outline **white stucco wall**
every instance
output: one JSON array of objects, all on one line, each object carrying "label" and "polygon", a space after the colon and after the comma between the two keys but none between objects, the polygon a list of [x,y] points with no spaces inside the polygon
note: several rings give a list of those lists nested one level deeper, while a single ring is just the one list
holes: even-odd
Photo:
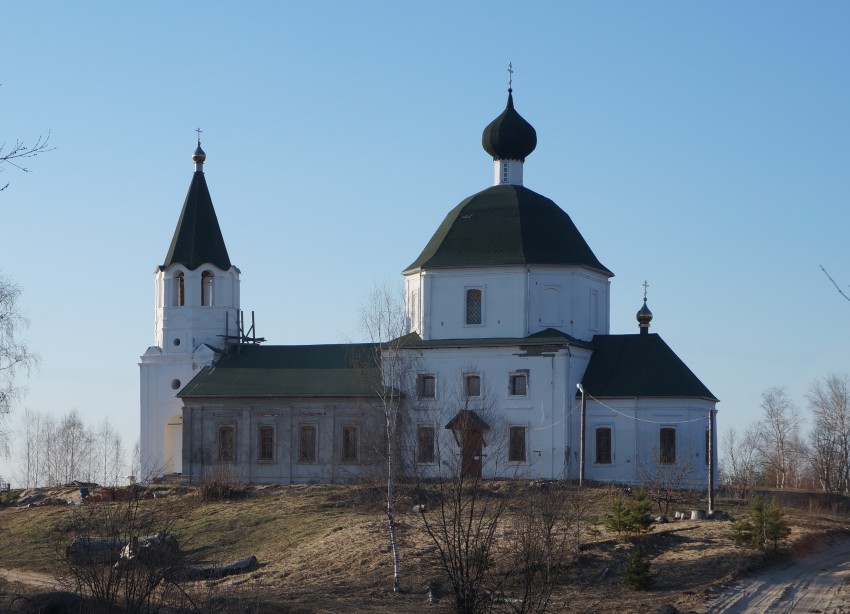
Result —
[{"label": "white stucco wall", "polygon": [[[557,328],[579,339],[590,340],[594,334],[609,333],[610,283],[603,274],[579,267],[533,266],[513,266],[509,267],[474,267],[419,270],[406,276],[405,284],[407,313],[411,328],[426,340],[495,338],[500,337],[524,337],[550,327]],[[482,324],[466,324],[466,292],[475,288],[482,292]]]}]

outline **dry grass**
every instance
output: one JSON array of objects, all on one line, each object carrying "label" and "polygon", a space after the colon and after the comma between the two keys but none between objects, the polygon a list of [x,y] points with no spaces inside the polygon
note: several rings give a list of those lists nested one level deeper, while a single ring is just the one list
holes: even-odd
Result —
[{"label": "dry grass", "polygon": [[[169,513],[180,515],[174,531],[183,546],[197,562],[228,563],[255,554],[264,566],[250,575],[233,577],[211,583],[197,583],[196,594],[221,608],[233,608],[234,599],[264,604],[258,611],[320,612],[360,611],[381,612],[421,612],[427,605],[427,586],[442,576],[433,559],[433,551],[407,498],[398,504],[402,552],[403,594],[392,594],[392,563],[380,490],[366,486],[314,485],[257,487],[240,499],[207,503],[191,493],[152,500],[147,505],[168,505]],[[731,524],[723,521],[679,521],[657,526],[646,540],[646,548],[659,577],[653,591],[634,594],[619,581],[632,545],[618,542],[601,527],[612,494],[606,489],[596,489],[597,504],[588,517],[586,544],[576,565],[566,571],[553,596],[552,611],[597,612],[653,612],[666,602],[685,610],[703,602],[711,588],[743,570],[763,564],[760,554],[734,547],[726,535]],[[47,506],[27,509],[7,506],[0,509],[0,568],[47,573],[56,568],[56,545],[71,541],[66,529],[72,510],[69,506]],[[786,515],[792,526],[792,547],[801,552],[817,544],[818,536],[847,529],[846,515],[785,507]],[[487,485],[520,506],[528,483],[501,482]],[[721,506],[733,514],[743,513],[743,503],[720,500]]]}]

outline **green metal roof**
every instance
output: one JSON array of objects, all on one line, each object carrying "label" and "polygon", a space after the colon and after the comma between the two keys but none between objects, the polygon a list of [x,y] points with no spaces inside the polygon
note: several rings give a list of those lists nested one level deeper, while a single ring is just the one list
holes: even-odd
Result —
[{"label": "green metal roof", "polygon": [[581,383],[587,394],[597,397],[682,397],[718,400],[662,339],[658,334],[633,334],[629,335],[596,335],[592,340],[594,350]]},{"label": "green metal roof", "polygon": [[184,387],[177,396],[181,398],[206,397],[291,397],[318,396],[322,397],[375,396],[381,377],[375,361],[376,344],[333,344],[329,345],[284,346],[242,346],[221,358],[214,366],[205,368]]},{"label": "green metal roof", "polygon": [[450,348],[457,347],[525,347],[555,345],[570,345],[591,348],[591,344],[573,337],[563,332],[553,328],[549,328],[526,337],[473,338],[428,340],[424,342],[417,333],[411,333],[397,340],[400,347],[411,347],[434,348],[446,347]]},{"label": "green metal roof", "polygon": [[523,186],[511,185],[499,185],[490,187],[464,200],[448,214],[421,254],[406,270],[436,267],[484,266],[532,264],[572,265],[589,267],[609,276],[614,276],[596,257],[568,215],[553,201]]},{"label": "green metal roof", "polygon": [[222,270],[230,270],[231,264],[203,172],[195,171],[183,207],[163,268],[179,263],[193,271],[205,263],[210,263]]}]

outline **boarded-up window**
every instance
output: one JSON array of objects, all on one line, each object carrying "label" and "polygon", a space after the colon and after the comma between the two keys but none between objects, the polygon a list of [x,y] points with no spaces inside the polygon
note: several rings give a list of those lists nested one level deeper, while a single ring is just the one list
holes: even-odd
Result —
[{"label": "boarded-up window", "polygon": [[228,426],[219,428],[218,436],[219,462],[234,462],[235,458],[235,428],[231,426]]},{"label": "boarded-up window", "polygon": [[511,426],[509,433],[509,461],[518,462],[524,462],[526,459],[526,427],[522,426]]},{"label": "boarded-up window", "polygon": [[592,289],[590,295],[590,305],[589,307],[590,311],[589,315],[590,317],[590,329],[594,331],[599,330],[599,295],[597,290]]},{"label": "boarded-up window", "polygon": [[342,449],[341,460],[348,463],[357,462],[358,458],[358,429],[354,426],[346,426],[342,428]]},{"label": "boarded-up window", "polygon": [[433,427],[429,426],[419,426],[417,432],[417,463],[434,463],[435,431]]},{"label": "boarded-up window", "polygon": [[299,431],[299,462],[309,463],[310,462],[316,462],[317,456],[316,425],[301,425]]},{"label": "boarded-up window", "polygon": [[509,391],[511,396],[527,396],[528,388],[528,377],[527,373],[514,373],[510,375],[509,386],[510,390]]},{"label": "boarded-up window", "polygon": [[561,286],[550,285],[543,287],[542,291],[541,320],[541,324],[550,326],[562,324],[561,311]]},{"label": "boarded-up window", "polygon": [[673,428],[660,428],[660,464],[675,464],[676,460],[676,430]]},{"label": "boarded-up window", "polygon": [[471,325],[478,325],[482,323],[482,294],[481,290],[475,289],[470,289],[466,291],[466,324]]},{"label": "boarded-up window", "polygon": [[270,461],[274,460],[274,427],[270,426],[260,426],[258,433],[259,438],[258,445],[258,459],[262,461]]},{"label": "boarded-up window", "polygon": [[481,380],[479,375],[465,375],[465,391],[467,397],[481,397]]},{"label": "boarded-up window", "polygon": [[434,375],[419,375],[417,379],[417,393],[420,398],[435,398],[436,394],[436,380]]},{"label": "boarded-up window", "polygon": [[595,434],[596,450],[596,464],[612,464],[612,432],[610,427],[601,427],[596,429]]}]

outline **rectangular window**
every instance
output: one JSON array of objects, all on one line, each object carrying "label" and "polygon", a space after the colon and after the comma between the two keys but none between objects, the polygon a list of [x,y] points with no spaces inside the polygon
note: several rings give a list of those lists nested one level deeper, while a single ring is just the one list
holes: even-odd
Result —
[{"label": "rectangular window", "polygon": [[509,461],[516,462],[524,462],[526,459],[526,427],[520,426],[511,426],[509,432]]},{"label": "rectangular window", "polygon": [[595,439],[596,445],[595,449],[596,461],[597,464],[612,464],[612,435],[611,428],[607,427],[596,428],[595,435]]},{"label": "rectangular window", "polygon": [[219,429],[218,434],[219,462],[234,462],[235,458],[235,429],[233,426],[220,427]]},{"label": "rectangular window", "polygon": [[434,458],[435,432],[433,427],[429,426],[419,426],[417,432],[417,463],[434,463]]},{"label": "rectangular window", "polygon": [[468,289],[466,292],[466,325],[478,325],[482,324],[482,291],[479,289]]},{"label": "rectangular window", "polygon": [[417,379],[417,395],[421,398],[436,398],[436,380],[434,375],[419,375]]},{"label": "rectangular window", "polygon": [[509,385],[509,392],[511,396],[527,396],[528,390],[528,374],[523,372],[518,372],[510,374]]},{"label": "rectangular window", "polygon": [[316,462],[317,458],[317,448],[316,425],[301,425],[299,431],[299,462],[306,463]]},{"label": "rectangular window", "polygon": [[590,298],[590,329],[594,331],[599,330],[599,298],[598,291],[592,288]]},{"label": "rectangular window", "polygon": [[263,461],[270,461],[274,460],[274,427],[270,426],[260,426],[258,432],[259,439],[258,444],[258,460]]},{"label": "rectangular window", "polygon": [[467,397],[481,397],[481,380],[479,375],[465,375],[465,392]]},{"label": "rectangular window", "polygon": [[673,428],[660,428],[660,457],[659,459],[661,464],[675,464],[676,460],[676,430]]},{"label": "rectangular window", "polygon": [[342,449],[341,458],[342,462],[351,463],[357,462],[358,458],[358,429],[354,426],[346,426],[342,428]]}]

